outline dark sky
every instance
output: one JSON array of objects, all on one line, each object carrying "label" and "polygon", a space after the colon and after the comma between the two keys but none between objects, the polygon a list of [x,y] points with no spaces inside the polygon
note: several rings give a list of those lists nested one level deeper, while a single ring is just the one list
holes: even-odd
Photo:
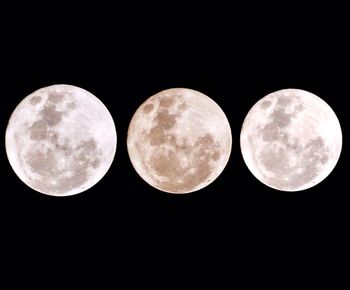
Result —
[{"label": "dark sky", "polygon": [[[340,10],[296,9],[291,12],[292,7],[277,7],[278,14],[275,10],[245,9],[181,9],[175,5],[162,8],[164,13],[141,13],[143,7],[128,10],[90,9],[74,10],[61,8],[54,15],[45,13],[16,15],[22,20],[2,26],[3,38],[0,70],[2,74],[1,134],[4,138],[7,121],[15,107],[26,95],[41,87],[56,84],[72,84],[88,90],[102,100],[114,118],[118,136],[118,145],[114,162],[105,177],[93,188],[76,196],[65,198],[48,197],[32,190],[18,179],[7,162],[4,145],[0,153],[4,186],[0,198],[0,222],[3,247],[20,259],[24,256],[39,260],[49,267],[57,267],[56,262],[90,268],[89,260],[96,259],[98,264],[111,263],[122,267],[122,274],[138,275],[155,262],[157,274],[178,264],[188,273],[202,267],[209,271],[222,267],[229,271],[230,267],[239,269],[237,275],[258,274],[251,267],[255,265],[263,271],[265,264],[305,266],[308,262],[321,265],[328,258],[334,265],[345,247],[349,216],[345,166],[347,139],[346,130],[349,58],[346,32],[347,22]],[[126,147],[126,135],[129,122],[134,112],[145,99],[161,90],[174,87],[184,87],[197,90],[211,97],[225,112],[231,125],[233,142],[230,160],[224,172],[209,186],[195,193],[179,196],[161,192],[147,185],[135,172],[128,158]],[[309,91],[323,98],[333,109],[339,118],[343,132],[343,151],[337,166],[328,178],[314,188],[296,193],[285,193],[268,188],[257,180],[244,165],[239,146],[239,134],[244,117],[254,103],[270,92],[285,88],[297,88]],[[175,270],[180,280],[184,277]],[[222,278],[231,279],[229,273]]]}]

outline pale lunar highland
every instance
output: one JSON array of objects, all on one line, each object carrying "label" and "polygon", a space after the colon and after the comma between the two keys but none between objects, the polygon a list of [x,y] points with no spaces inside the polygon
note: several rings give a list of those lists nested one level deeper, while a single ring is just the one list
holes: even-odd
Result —
[{"label": "pale lunar highland", "polygon": [[335,114],[328,104],[314,94],[298,89],[285,89],[270,94],[261,99],[251,108],[244,121],[241,132],[240,140],[242,155],[247,166],[254,176],[263,183],[275,189],[286,191],[297,191],[307,189],[319,183],[327,177],[334,168],[339,158],[342,146],[342,134],[339,122]]},{"label": "pale lunar highland", "polygon": [[93,95],[85,90],[71,85],[54,85],[37,90],[25,98],[16,108],[12,114],[6,132],[6,150],[9,161],[14,171],[23,182],[35,190],[45,194],[56,196],[66,196],[76,194],[88,189],[97,183],[107,172],[113,160],[116,149],[116,132],[112,117],[102,102]]},{"label": "pale lunar highland", "polygon": [[192,192],[203,188],[215,180],[225,168],[231,152],[231,130],[226,116],[217,104],[207,96],[197,91],[181,88],[175,88],[160,92],[147,99],[138,109],[134,115],[129,126],[127,142],[128,152],[132,163],[136,171],[148,184],[162,191],[179,194]]}]

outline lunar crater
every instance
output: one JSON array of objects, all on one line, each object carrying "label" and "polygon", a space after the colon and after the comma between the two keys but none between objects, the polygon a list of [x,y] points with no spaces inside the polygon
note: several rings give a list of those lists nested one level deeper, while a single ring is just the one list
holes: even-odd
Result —
[{"label": "lunar crater", "polygon": [[40,96],[38,96],[34,95],[34,96],[30,98],[30,104],[32,105],[36,105],[40,103],[42,99]]},{"label": "lunar crater", "polygon": [[261,107],[264,109],[266,109],[270,107],[272,103],[270,102],[272,101],[264,101],[261,103]]},{"label": "lunar crater", "polygon": [[143,109],[146,114],[150,113],[154,109],[154,105],[152,104],[149,104],[145,105]]}]

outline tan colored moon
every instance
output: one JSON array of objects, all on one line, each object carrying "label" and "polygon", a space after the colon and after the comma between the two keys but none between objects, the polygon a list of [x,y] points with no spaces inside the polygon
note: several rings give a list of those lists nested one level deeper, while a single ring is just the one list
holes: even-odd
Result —
[{"label": "tan colored moon", "polygon": [[275,189],[286,191],[297,191],[307,189],[319,183],[329,175],[335,166],[339,158],[342,146],[342,134],[339,122],[335,114],[328,104],[312,93],[297,89],[284,89],[270,94],[258,101],[251,109],[245,119],[242,127],[240,139],[242,155],[247,166],[254,176],[263,183]]},{"label": "tan colored moon", "polygon": [[6,132],[6,150],[9,161],[14,171],[23,182],[35,190],[45,194],[56,196],[66,196],[76,194],[88,189],[97,183],[107,172],[113,160],[116,149],[116,133],[113,120],[109,112],[100,100],[86,90],[70,85],[54,85],[37,90],[22,100],[12,114]]},{"label": "tan colored moon", "polygon": [[212,99],[197,91],[181,88],[163,90],[149,98],[138,108],[131,121],[128,131],[127,145],[130,158],[133,165],[138,174],[150,185],[160,190],[171,193],[189,193],[203,188],[215,180],[223,170],[227,163],[231,152],[231,130],[227,119],[223,111]]}]

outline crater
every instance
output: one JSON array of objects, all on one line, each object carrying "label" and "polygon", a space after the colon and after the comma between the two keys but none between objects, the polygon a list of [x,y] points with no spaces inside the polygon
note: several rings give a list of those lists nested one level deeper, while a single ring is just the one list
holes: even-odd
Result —
[{"label": "crater", "polygon": [[272,102],[271,104],[271,101],[266,100],[261,103],[261,107],[262,109],[266,109],[271,106]]},{"label": "crater", "polygon": [[184,102],[182,102],[179,106],[179,110],[181,111],[185,111],[188,107],[188,105]]},{"label": "crater", "polygon": [[304,106],[301,104],[300,104],[295,107],[295,108],[297,112],[303,111],[304,110]]},{"label": "crater", "polygon": [[67,104],[67,108],[70,110],[74,110],[76,107],[76,103],[74,102],[70,102]]},{"label": "crater", "polygon": [[154,108],[154,105],[152,104],[148,104],[143,107],[143,112],[147,114],[151,112]]},{"label": "crater", "polygon": [[212,158],[214,161],[218,161],[220,159],[221,153],[219,151],[215,151],[212,157]]},{"label": "crater", "polygon": [[91,164],[94,169],[95,169],[99,167],[101,163],[99,159],[95,159]]},{"label": "crater", "polygon": [[198,144],[203,147],[207,149],[210,149],[210,147],[214,142],[214,141],[211,135],[207,134],[204,136],[199,138],[198,142],[197,140],[197,144]]},{"label": "crater", "polygon": [[328,155],[325,155],[320,158],[320,162],[323,164],[321,165],[325,165],[328,161],[329,159]]},{"label": "crater", "polygon": [[42,99],[40,96],[34,96],[30,98],[30,104],[32,105],[36,105],[40,103]]},{"label": "crater", "polygon": [[30,138],[33,140],[42,140],[46,139],[48,134],[47,129],[46,123],[42,120],[38,120],[32,124],[29,130],[30,130]]}]

